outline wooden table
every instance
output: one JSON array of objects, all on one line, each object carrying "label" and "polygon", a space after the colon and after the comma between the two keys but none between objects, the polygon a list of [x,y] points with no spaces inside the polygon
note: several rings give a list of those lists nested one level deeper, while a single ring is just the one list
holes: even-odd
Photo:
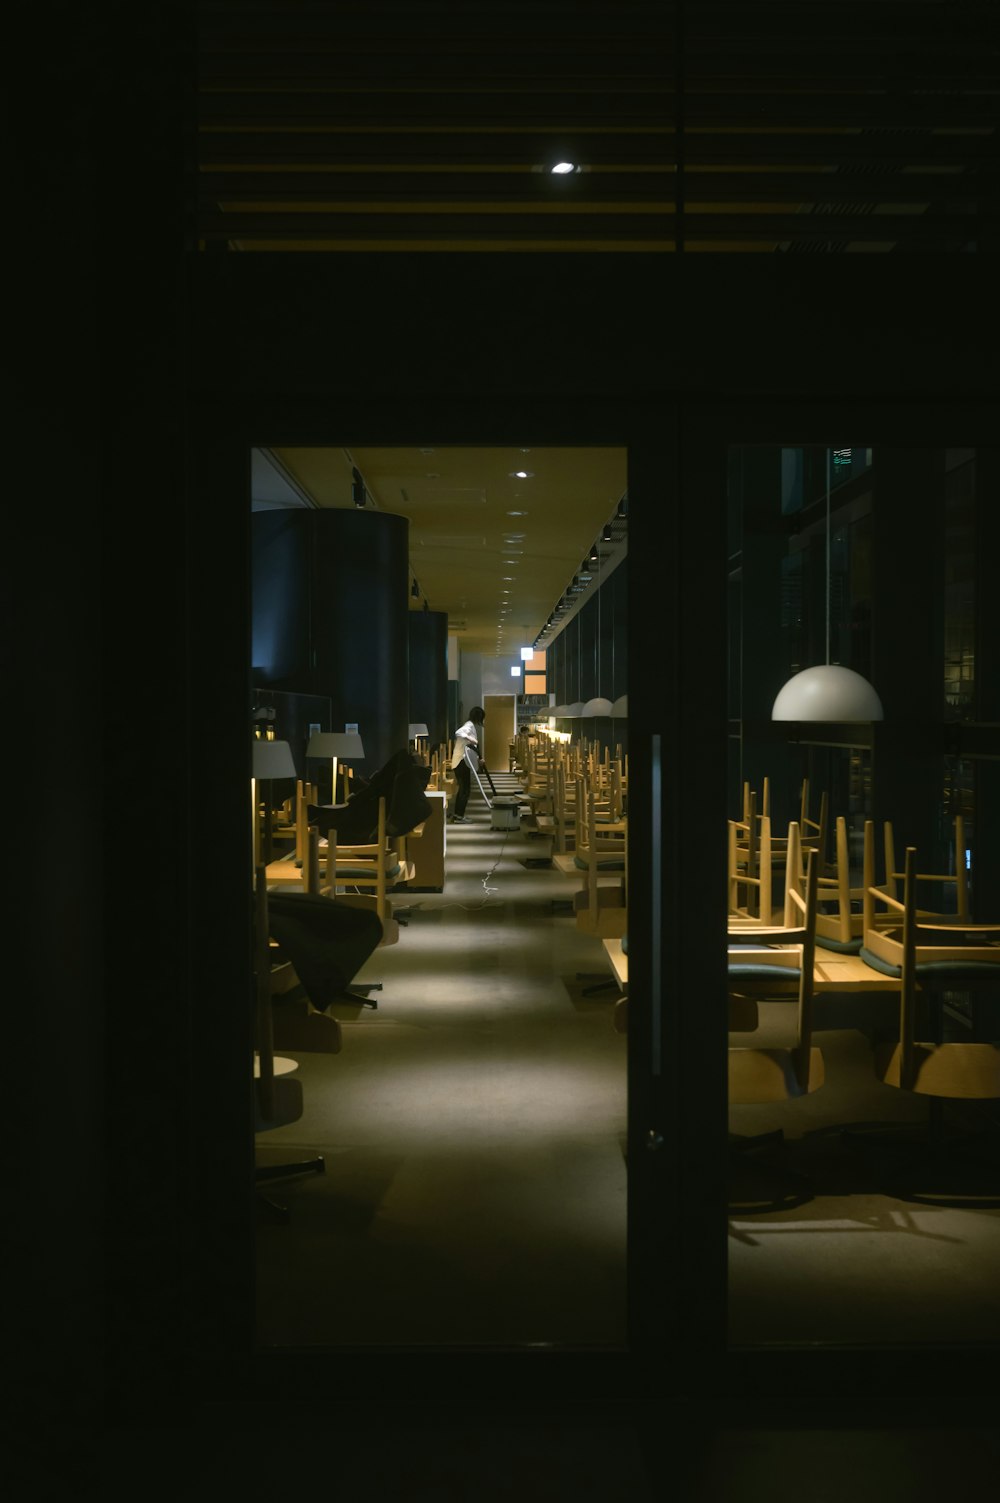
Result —
[{"label": "wooden table", "polygon": [[[817,993],[868,993],[899,994],[899,981],[872,968],[859,955],[842,955],[831,952],[818,952],[814,967],[814,988]],[[605,939],[603,944],[619,987],[626,992],[628,985],[628,956],[622,952],[621,939]]]}]

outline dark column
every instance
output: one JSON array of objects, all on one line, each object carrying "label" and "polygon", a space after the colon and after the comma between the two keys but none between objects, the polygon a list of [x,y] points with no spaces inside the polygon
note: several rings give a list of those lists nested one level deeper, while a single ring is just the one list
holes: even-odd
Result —
[{"label": "dark column", "polygon": [[873,645],[873,680],[882,701],[885,720],[874,727],[873,806],[875,821],[892,820],[898,856],[905,845],[916,845],[921,870],[939,869],[943,788],[943,630],[941,621],[943,537],[943,456],[940,450],[880,447],[875,450]]},{"label": "dark column", "polygon": [[355,769],[369,776],[408,742],[408,520],[401,516],[364,510],[337,509],[320,511],[260,512],[253,516],[253,655],[257,681],[285,690],[330,697],[332,730],[357,722],[367,756]]},{"label": "dark column", "polygon": [[1000,913],[1000,719],[1000,629],[997,603],[1000,598],[1000,507],[996,503],[1000,481],[1000,448],[994,445],[977,448],[975,464],[976,470],[976,732],[966,738],[979,755],[975,763],[975,801],[972,899],[976,918],[991,923]]},{"label": "dark column", "polygon": [[429,745],[432,749],[444,743],[451,734],[448,719],[448,660],[447,613],[421,610],[408,612],[409,660],[409,722],[426,723],[429,731]]}]

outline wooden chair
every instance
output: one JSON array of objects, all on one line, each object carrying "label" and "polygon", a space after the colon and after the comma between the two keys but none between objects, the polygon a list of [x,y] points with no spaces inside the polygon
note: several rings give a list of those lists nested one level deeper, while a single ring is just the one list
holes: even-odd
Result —
[{"label": "wooden chair", "polygon": [[850,853],[846,818],[838,816],[835,826],[835,858],[832,868],[826,866],[818,881],[818,909],[816,923],[816,943],[821,949],[844,954],[858,954],[862,948],[864,927],[864,884],[851,885]]},{"label": "wooden chair", "polygon": [[566,855],[575,848],[576,828],[576,790],[575,777],[570,771],[568,758],[561,758],[555,765],[553,779],[553,802],[552,813],[556,853]]},{"label": "wooden chair", "polygon": [[728,911],[731,918],[739,918],[759,924],[772,924],[774,917],[772,902],[772,849],[770,817],[766,816],[757,819],[751,805],[751,812],[747,821],[728,821]]},{"label": "wooden chair", "polygon": [[[917,882],[933,883],[953,892],[954,904],[946,909],[919,907],[917,918],[940,917],[949,923],[954,920],[960,923],[968,921],[970,910],[968,875],[965,862],[964,821],[962,815],[955,815],[953,825],[954,872],[918,875]],[[893,825],[891,821],[884,821],[883,829],[884,870],[885,874],[884,889],[898,900],[902,891],[903,871],[897,866]]]},{"label": "wooden chair", "polygon": [[[412,876],[412,869],[404,862],[400,862],[397,851],[386,835],[386,801],[383,796],[379,801],[376,841],[365,844],[342,844],[336,840],[335,829],[330,829],[325,850],[320,846],[321,883],[320,892],[349,904],[374,908],[382,925],[383,933],[382,946],[394,944],[399,940],[399,922],[394,916],[388,893],[390,887]],[[340,889],[353,888],[353,892]]]},{"label": "wooden chair", "polygon": [[[577,836],[573,859],[574,867],[582,873],[584,881],[574,896],[574,911],[577,929],[598,938],[619,938],[625,933],[627,922],[627,821],[597,823],[595,788],[590,781],[580,777],[577,781]],[[599,876],[620,873],[620,880],[601,883]]]},{"label": "wooden chair", "polygon": [[[728,1052],[729,1096],[730,1105],[770,1105],[794,1100],[819,1089],[825,1081],[822,1051],[812,1043],[812,1022],[818,853],[811,849],[806,853],[803,880],[790,886],[789,903],[797,923],[760,931],[761,949],[750,962],[741,952],[740,965],[756,969],[756,976],[731,972],[730,984],[739,988],[734,997],[739,1005],[747,1000],[746,985],[762,985],[764,996],[771,996],[774,977],[763,974],[769,966],[795,978],[796,1009],[792,1043],[780,1046],[762,1046],[730,1043]],[[730,1209],[743,1213],[799,1204],[810,1198],[812,1191],[808,1181],[781,1164],[765,1164],[763,1181],[745,1178],[748,1158],[783,1142],[784,1132],[779,1129],[749,1137],[731,1137]],[[741,1031],[740,1017],[733,1026],[734,993],[730,992],[730,1032]],[[790,827],[798,838],[797,823]]]},{"label": "wooden chair", "polygon": [[[812,999],[814,987],[816,898],[810,902],[810,884],[817,885],[818,854],[806,851],[804,866],[799,859],[798,826],[794,821],[788,831],[794,857],[788,867],[783,924],[766,926],[756,922],[747,923],[738,917],[730,920],[727,937],[728,1023],[730,1032],[752,1032],[758,1025],[758,1004],[763,1001],[796,999],[800,1016],[805,1009],[810,1037],[812,1026]],[[737,1062],[738,1068],[748,1068],[748,1062]]]},{"label": "wooden chair", "polygon": [[[877,970],[900,977],[899,1039],[877,1043],[874,1052],[875,1073],[884,1084],[929,1098],[928,1132],[913,1156],[893,1170],[898,1192],[912,1196],[922,1183],[924,1189],[916,1198],[946,1203],[970,1204],[968,1195],[954,1193],[971,1161],[962,1162],[961,1154],[981,1141],[974,1135],[946,1141],[943,1109],[945,1100],[1000,1100],[1000,1043],[945,1038],[943,994],[987,988],[1000,996],[1000,923],[972,923],[965,905],[961,914],[943,915],[922,909],[917,901],[920,882],[940,883],[941,873],[918,873],[916,849],[907,847],[903,871],[891,874],[902,881],[902,897],[873,882],[873,831],[870,821],[866,831],[865,931],[862,958]],[[994,1177],[985,1204],[1000,1203],[1000,1181],[997,1177],[998,1147],[994,1142],[986,1168]],[[944,1196],[927,1193],[937,1177],[941,1177]],[[984,1204],[978,1191],[972,1199]]]}]

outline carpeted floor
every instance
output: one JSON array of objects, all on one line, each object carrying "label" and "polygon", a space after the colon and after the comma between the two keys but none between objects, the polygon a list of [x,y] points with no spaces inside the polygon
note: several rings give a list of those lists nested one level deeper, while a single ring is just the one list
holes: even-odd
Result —
[{"label": "carpeted floor", "polygon": [[[467,825],[448,827],[446,891],[397,895],[394,908],[406,918],[398,944],[377,951],[356,980],[383,982],[376,1009],[340,1006],[344,1043],[340,1055],[298,1054],[305,1109],[300,1121],[257,1138],[258,1163],[282,1162],[318,1150],[326,1172],[266,1187],[291,1214],[284,1225],[262,1216],[257,1235],[258,1339],[261,1346],[545,1344],[614,1347],[625,1342],[626,1040],[611,1027],[615,988],[584,995],[588,982],[609,974],[600,942],[579,934],[562,902],[572,885],[555,869],[531,864],[549,848],[522,831],[492,831],[488,812],[474,791]],[[1000,1335],[1000,1217],[996,1163],[963,1182],[964,1204],[923,1203],[891,1193],[895,1155],[866,1130],[856,1142],[842,1136],[842,1124],[921,1124],[927,1106],[875,1080],[867,1038],[832,1008],[817,1039],[826,1059],[826,1086],[790,1108],[732,1108],[730,1131],[741,1136],[782,1127],[788,1138],[778,1157],[747,1168],[749,1191],[730,1217],[730,1337],[735,1344],[995,1341]],[[777,1209],[759,1209],[790,1172],[807,1175],[808,1193]],[[788,1013],[778,1004],[762,1012],[761,1037],[780,1038]]]}]

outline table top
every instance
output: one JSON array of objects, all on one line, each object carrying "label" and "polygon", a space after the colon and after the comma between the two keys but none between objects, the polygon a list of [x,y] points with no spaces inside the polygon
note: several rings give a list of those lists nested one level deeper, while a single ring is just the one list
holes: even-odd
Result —
[{"label": "table top", "polygon": [[[878,972],[857,955],[843,955],[832,952],[818,952],[814,966],[814,989],[816,993],[899,993],[899,983],[897,979]],[[604,939],[603,944],[616,979],[624,991],[628,985],[628,956],[622,952],[620,939]]]}]

